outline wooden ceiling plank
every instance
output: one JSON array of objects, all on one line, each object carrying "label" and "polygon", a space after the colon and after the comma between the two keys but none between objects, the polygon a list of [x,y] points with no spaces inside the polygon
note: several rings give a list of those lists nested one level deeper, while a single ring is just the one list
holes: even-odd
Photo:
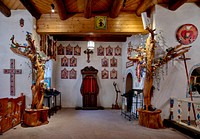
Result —
[{"label": "wooden ceiling plank", "polygon": [[63,0],[54,0],[55,5],[58,12],[59,16],[61,20],[66,20],[67,18],[67,12],[65,8],[65,1]]},{"label": "wooden ceiling plank", "polygon": [[31,1],[32,0],[20,0],[20,1],[24,6],[30,13],[30,14],[38,20],[40,18],[41,14],[42,13],[39,13],[34,5]]},{"label": "wooden ceiling plank", "polygon": [[92,14],[91,12],[92,6],[92,0],[85,0],[84,7],[84,17],[88,19],[91,18]]},{"label": "wooden ceiling plank", "polygon": [[118,16],[123,5],[124,0],[114,0],[113,3],[113,5],[110,12],[110,16],[111,18],[115,18],[118,17]]},{"label": "wooden ceiling plank", "polygon": [[176,10],[185,3],[188,1],[186,0],[169,0],[169,4],[168,9],[174,11]]},{"label": "wooden ceiling plank", "polygon": [[145,12],[159,2],[156,0],[143,0],[139,5],[136,10],[136,14],[137,16],[141,16],[141,13],[144,12]]},{"label": "wooden ceiling plank", "polygon": [[0,12],[7,17],[10,17],[11,16],[11,12],[9,8],[1,1],[0,2]]}]

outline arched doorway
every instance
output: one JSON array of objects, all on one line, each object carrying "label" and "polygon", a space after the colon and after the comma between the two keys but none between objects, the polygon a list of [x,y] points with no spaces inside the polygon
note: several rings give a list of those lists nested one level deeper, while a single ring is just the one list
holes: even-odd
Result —
[{"label": "arched doorway", "polygon": [[[192,96],[195,97],[200,97],[200,66],[194,66],[191,71],[190,78],[190,88],[192,92]],[[187,96],[191,95],[189,93],[188,92]]]},{"label": "arched doorway", "polygon": [[133,85],[133,78],[131,73],[128,73],[126,79],[126,85],[125,92],[127,92],[132,89]]}]

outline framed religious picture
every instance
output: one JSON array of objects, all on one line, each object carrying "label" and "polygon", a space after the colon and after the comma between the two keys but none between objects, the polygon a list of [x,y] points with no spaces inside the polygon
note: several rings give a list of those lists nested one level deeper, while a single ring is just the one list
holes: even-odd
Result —
[{"label": "framed religious picture", "polygon": [[113,48],[109,45],[106,49],[106,56],[113,56]]},{"label": "framed religious picture", "polygon": [[98,30],[103,30],[107,29],[107,17],[105,16],[95,16],[95,29]]},{"label": "framed religious picture", "polygon": [[76,59],[73,55],[70,59],[70,67],[76,67],[77,65],[77,57]]},{"label": "framed religious picture", "polygon": [[61,57],[61,66],[68,66],[68,59],[65,55],[62,59]]},{"label": "framed religious picture", "polygon": [[117,72],[114,68],[111,72],[110,70],[110,79],[117,79]]},{"label": "framed religious picture", "polygon": [[76,70],[73,69],[73,68],[68,72],[70,73],[69,76],[70,79],[76,79]]},{"label": "framed religious picture", "polygon": [[100,45],[97,49],[97,56],[104,56],[104,48]]},{"label": "framed religious picture", "polygon": [[74,47],[74,55],[80,56],[81,54],[81,47],[77,45]]},{"label": "framed religious picture", "polygon": [[102,59],[101,60],[102,67],[108,67],[108,59],[105,57]]},{"label": "framed religious picture", "polygon": [[101,75],[102,79],[108,79],[109,75],[109,74],[108,70],[105,69],[101,71]]},{"label": "framed religious picture", "polygon": [[43,51],[46,55],[47,51],[47,44],[46,46],[47,42],[46,44],[47,39],[47,35],[43,34],[40,34],[40,51]]},{"label": "framed religious picture", "polygon": [[68,79],[68,71],[65,67],[62,71],[61,69],[61,79]]},{"label": "framed religious picture", "polygon": [[180,27],[179,28],[176,33],[176,37],[177,39],[181,44],[186,45],[190,44],[195,41],[198,35],[198,30],[195,25],[191,24],[185,24]]},{"label": "framed religious picture", "polygon": [[121,49],[118,45],[115,49],[115,53],[114,51],[115,55],[116,56],[121,56]]},{"label": "framed religious picture", "polygon": [[111,60],[110,58],[110,67],[117,67],[117,60],[114,56]]},{"label": "framed religious picture", "polygon": [[61,43],[57,48],[57,55],[64,55],[64,48]]},{"label": "framed religious picture", "polygon": [[69,44],[70,45],[66,46],[66,55],[72,55],[73,53],[73,47]]}]

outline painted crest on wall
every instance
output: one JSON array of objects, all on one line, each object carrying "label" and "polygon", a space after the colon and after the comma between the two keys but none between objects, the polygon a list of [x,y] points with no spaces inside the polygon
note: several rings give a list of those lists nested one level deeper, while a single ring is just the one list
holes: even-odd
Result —
[{"label": "painted crest on wall", "polygon": [[198,31],[196,27],[197,26],[195,26],[192,24],[185,24],[180,27],[179,28],[176,33],[176,37],[179,42],[184,45],[186,45],[190,44],[195,41],[198,35]]}]

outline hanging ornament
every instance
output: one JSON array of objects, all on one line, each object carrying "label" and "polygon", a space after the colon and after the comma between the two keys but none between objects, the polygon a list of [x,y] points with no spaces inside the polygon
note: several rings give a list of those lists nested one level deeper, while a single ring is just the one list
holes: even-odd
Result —
[{"label": "hanging ornament", "polygon": [[21,27],[25,26],[24,25],[24,19],[22,17],[19,22]]}]

